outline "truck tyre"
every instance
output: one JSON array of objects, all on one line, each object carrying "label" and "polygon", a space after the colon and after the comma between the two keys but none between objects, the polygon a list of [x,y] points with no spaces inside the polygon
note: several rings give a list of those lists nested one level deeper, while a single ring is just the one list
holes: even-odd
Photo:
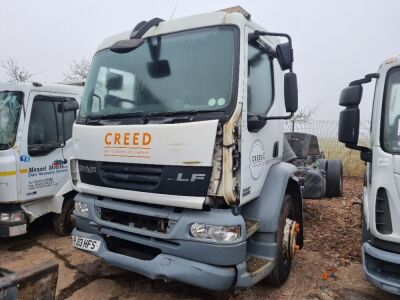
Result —
[{"label": "truck tyre", "polygon": [[343,169],[341,160],[330,160],[327,162],[326,181],[326,196],[329,197],[341,197],[343,194]]},{"label": "truck tyre", "polygon": [[284,248],[284,232],[287,220],[287,218],[293,218],[295,212],[294,208],[293,199],[290,195],[285,195],[284,200],[279,219],[279,225],[278,230],[276,234],[276,242],[277,248],[275,260],[275,267],[271,273],[266,279],[266,281],[269,285],[276,286],[280,286],[285,283],[285,282],[289,276],[292,260],[292,256],[285,253]]},{"label": "truck tyre", "polygon": [[316,160],[317,168],[321,170],[323,170],[326,174],[327,168],[327,160],[323,159],[318,159]]},{"label": "truck tyre", "polygon": [[54,229],[58,235],[63,236],[69,235],[74,227],[74,223],[72,215],[74,208],[74,199],[72,198],[66,198],[64,201],[61,213],[59,214],[54,214],[53,219],[53,225]]},{"label": "truck tyre", "polygon": [[308,199],[320,199],[324,197],[326,190],[326,180],[324,175],[322,171],[310,168],[306,168],[304,174],[304,181],[303,198]]}]

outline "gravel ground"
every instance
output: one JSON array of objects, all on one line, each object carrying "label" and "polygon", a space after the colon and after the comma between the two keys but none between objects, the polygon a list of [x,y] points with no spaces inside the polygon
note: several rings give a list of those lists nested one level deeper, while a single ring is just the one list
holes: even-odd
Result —
[{"label": "gravel ground", "polygon": [[112,267],[95,257],[73,249],[71,245],[70,237],[59,237],[52,231],[49,218],[45,218],[37,222],[32,226],[29,234],[25,236],[0,240],[0,266],[15,271],[20,271],[30,265],[38,265],[47,261],[59,262],[60,268],[57,290],[57,299],[113,299],[218,299],[222,298],[251,300],[252,299],[395,299],[393,296],[370,285],[364,278],[360,261],[360,240],[361,236],[360,219],[360,201],[362,190],[362,180],[358,178],[345,178],[345,197],[339,198],[316,200],[305,200],[305,248],[296,255],[289,280],[280,288],[272,288],[262,282],[251,288],[244,290],[236,289],[226,293],[214,293],[176,282],[152,281],[142,276]]}]

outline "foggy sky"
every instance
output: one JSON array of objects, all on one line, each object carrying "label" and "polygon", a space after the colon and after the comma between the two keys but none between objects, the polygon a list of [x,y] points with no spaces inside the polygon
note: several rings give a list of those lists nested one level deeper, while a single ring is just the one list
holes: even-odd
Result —
[{"label": "foggy sky", "polygon": [[[271,31],[286,32],[293,37],[295,61],[294,69],[298,76],[300,107],[321,106],[313,118],[332,120],[338,118],[340,108],[337,103],[341,90],[351,81],[362,77],[367,73],[375,72],[383,60],[400,53],[400,0],[337,0],[333,1],[321,0],[240,1],[204,0],[141,1],[133,0],[70,0],[66,1],[52,0],[0,0],[0,60],[13,56],[32,73],[40,72],[33,79],[37,81],[54,82],[61,81],[66,68],[73,59],[79,60],[83,57],[91,58],[95,50],[105,37],[123,31],[132,29],[138,22],[155,17],[169,19],[176,3],[175,18],[212,11],[231,6],[240,5],[252,14],[252,19]],[[372,87],[366,89],[361,107],[362,119],[369,119],[372,99]],[[0,70],[0,80],[6,78]]]}]

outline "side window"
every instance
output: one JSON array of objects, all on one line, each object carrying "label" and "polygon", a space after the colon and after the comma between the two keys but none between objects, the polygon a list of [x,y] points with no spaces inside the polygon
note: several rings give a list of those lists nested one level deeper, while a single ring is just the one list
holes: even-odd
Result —
[{"label": "side window", "polygon": [[264,115],[267,113],[273,102],[273,82],[272,61],[267,54],[253,45],[249,45],[248,54],[248,112],[251,113]]},{"label": "side window", "polygon": [[[34,98],[31,113],[28,135],[28,147],[32,156],[31,150],[43,147],[50,151],[61,146],[64,142],[72,137],[72,127],[76,117],[76,111],[70,111],[64,112],[64,118],[63,116],[63,112],[59,105],[64,101],[69,100],[72,98],[59,97],[55,97],[39,95]],[[38,155],[43,154],[38,152]]]},{"label": "side window", "polygon": [[[63,141],[63,131],[65,136],[65,141],[69,140],[72,136],[72,130],[73,124],[75,121],[76,115],[75,111],[68,111],[64,112],[64,126],[62,123],[63,119],[63,115],[62,110],[58,109],[57,110],[57,116],[58,128],[60,129],[61,141]],[[61,102],[56,102],[56,106],[57,105]]]},{"label": "side window", "polygon": [[52,101],[47,97],[37,96],[34,100],[32,108],[29,128],[28,137],[28,147],[53,144],[58,144],[62,143],[62,137],[59,133],[59,131],[57,119],[56,108],[53,101]]},{"label": "side window", "polygon": [[65,139],[66,141],[72,138],[72,133],[73,125],[75,121],[76,117],[76,112],[74,111],[67,111],[69,112],[65,112],[64,119],[64,123]]}]

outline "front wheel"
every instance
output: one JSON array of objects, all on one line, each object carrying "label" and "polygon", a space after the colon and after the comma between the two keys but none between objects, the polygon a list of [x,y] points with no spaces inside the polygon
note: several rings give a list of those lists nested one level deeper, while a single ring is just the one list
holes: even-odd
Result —
[{"label": "front wheel", "polygon": [[72,231],[72,230],[75,226],[75,225],[72,214],[73,214],[74,206],[74,202],[73,198],[66,198],[64,201],[61,213],[59,214],[54,214],[53,219],[53,225],[54,229],[58,235],[63,236],[69,235]]},{"label": "front wheel", "polygon": [[300,231],[300,225],[293,219],[295,214],[293,202],[293,198],[289,195],[285,195],[284,201],[279,220],[279,226],[276,235],[277,250],[275,260],[275,268],[267,278],[267,283],[274,286],[280,286],[285,283],[285,282],[289,276],[293,257],[298,248],[299,248],[296,243],[297,235]]}]

